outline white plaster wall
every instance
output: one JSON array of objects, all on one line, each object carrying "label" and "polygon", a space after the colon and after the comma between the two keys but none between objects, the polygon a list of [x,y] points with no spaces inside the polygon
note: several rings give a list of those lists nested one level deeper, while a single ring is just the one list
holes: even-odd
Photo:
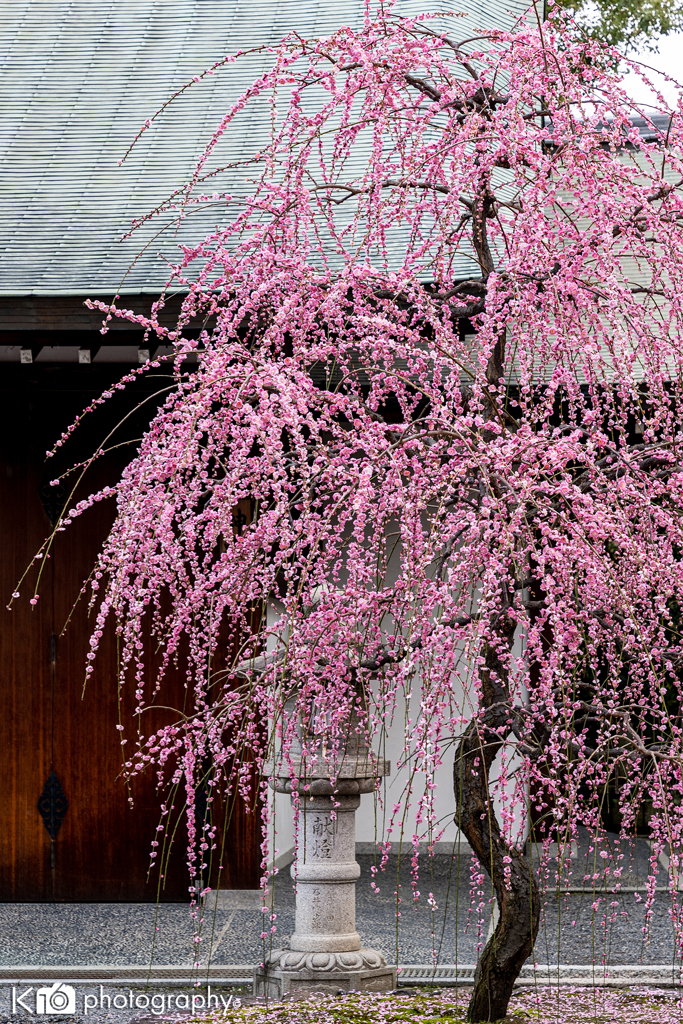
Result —
[{"label": "white plaster wall", "polygon": [[[453,786],[453,763],[457,742],[453,742],[441,755],[442,763],[435,773],[434,780],[436,787],[434,794],[435,826],[430,835],[424,823],[416,823],[419,798],[424,793],[425,779],[421,773],[413,772],[413,788],[406,813],[400,818],[392,833],[388,836],[388,828],[393,806],[398,803],[406,805],[406,790],[411,778],[411,769],[404,764],[405,720],[409,717],[416,724],[420,711],[418,684],[408,708],[399,703],[386,731],[386,738],[380,743],[382,756],[391,761],[392,773],[381,788],[381,800],[372,795],[363,796],[356,820],[358,842],[369,843],[390,838],[392,842],[411,843],[414,834],[418,834],[422,842],[433,841],[450,844],[465,843],[464,839],[455,824],[455,804]],[[453,707],[469,721],[473,714],[472,699],[475,695],[469,688],[465,690],[459,681],[453,680]],[[500,811],[503,800],[496,787],[501,761],[499,756],[494,763],[490,775],[496,811]],[[513,651],[515,658],[522,654],[524,638],[517,638]],[[512,794],[514,784],[509,781],[505,788],[508,795]],[[507,773],[514,769],[516,763],[513,759]],[[400,830],[402,820],[402,836]]]},{"label": "white plaster wall", "polygon": [[[413,834],[417,831],[423,842],[428,840],[424,825],[416,826],[417,802],[424,791],[424,776],[416,773],[413,782],[413,791],[407,812],[402,818],[397,820],[392,833],[388,833],[389,820],[394,803],[405,805],[405,788],[410,779],[410,769],[401,763],[404,756],[404,733],[402,709],[397,709],[395,719],[388,729],[382,747],[382,755],[391,761],[392,775],[383,782],[379,795],[363,795],[361,805],[356,815],[356,841],[364,844],[388,840],[411,844]],[[436,789],[434,795],[435,814],[439,829],[444,830],[442,835],[432,834],[431,839],[450,844],[465,843],[454,823],[453,767],[454,745],[443,754],[443,763],[435,774]],[[289,795],[273,794],[271,798],[273,807],[273,819],[271,825],[270,860],[287,859],[286,855],[294,846],[294,823]],[[412,710],[415,716],[419,705],[418,697],[413,697]],[[467,706],[461,690],[456,696],[461,706]],[[491,775],[493,782],[497,777],[497,766],[495,762]],[[500,798],[496,796],[493,804],[500,806]]]},{"label": "white plaster wall", "polygon": [[[396,820],[393,830],[389,835],[389,822],[394,804],[399,803],[404,807],[406,802],[405,790],[411,775],[410,769],[403,764],[405,737],[404,719],[409,716],[415,724],[419,713],[419,687],[416,683],[414,695],[407,710],[404,703],[398,702],[392,721],[388,722],[385,735],[375,747],[380,754],[391,762],[392,774],[383,783],[379,795],[363,795],[356,819],[356,841],[365,844],[388,840],[411,844],[413,835],[417,832],[422,841],[438,841],[442,843],[467,845],[454,823],[455,806],[453,791],[453,763],[455,744],[443,753],[443,762],[435,774],[434,806],[437,828],[430,834],[426,832],[424,823],[417,825],[416,820],[418,801],[424,790],[424,775],[414,773],[413,790],[406,813]],[[294,844],[294,820],[289,796],[271,793],[272,816],[269,839],[269,863],[288,863]],[[471,704],[460,683],[454,682],[453,702],[469,720],[471,714]],[[278,615],[277,606],[269,610],[268,621],[270,626],[276,622]],[[518,656],[522,650],[523,639],[517,639],[513,653]],[[491,774],[492,784],[496,781],[498,766],[495,762]],[[500,809],[500,796],[494,796],[494,806]]]}]

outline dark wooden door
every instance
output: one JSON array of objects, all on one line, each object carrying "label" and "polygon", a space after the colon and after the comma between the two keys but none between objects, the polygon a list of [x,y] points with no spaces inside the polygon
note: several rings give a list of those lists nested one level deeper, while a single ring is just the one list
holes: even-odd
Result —
[{"label": "dark wooden door", "polygon": [[[120,777],[121,757],[119,714],[129,727],[132,695],[125,692],[119,706],[116,645],[113,630],[105,635],[93,675],[84,690],[85,667],[92,622],[85,600],[72,607],[114,517],[113,503],[102,502],[57,537],[49,559],[43,563],[37,606],[31,607],[26,582],[11,611],[4,609],[19,577],[49,531],[54,492],[46,485],[56,469],[45,470],[44,453],[75,414],[108,383],[91,367],[42,369],[38,366],[3,368],[0,444],[0,619],[0,774],[4,825],[0,829],[0,900],[187,901],[189,881],[182,831],[159,886],[159,872],[148,874],[150,845],[155,836],[161,799],[152,776],[135,780],[130,792]],[[257,814],[248,814],[239,802],[232,809],[221,883],[224,888],[258,887],[259,837]],[[69,804],[53,843],[38,810],[38,799],[53,771]],[[71,462],[97,447],[111,418],[121,417],[121,402],[93,420],[62,461]],[[116,480],[128,456],[125,449],[117,451],[89,475],[88,489]],[[180,674],[160,702],[181,708],[186,694]],[[173,720],[170,711],[150,711],[146,729]],[[130,424],[131,437],[144,426],[146,414]],[[134,733],[127,727],[124,734],[132,745]]]}]

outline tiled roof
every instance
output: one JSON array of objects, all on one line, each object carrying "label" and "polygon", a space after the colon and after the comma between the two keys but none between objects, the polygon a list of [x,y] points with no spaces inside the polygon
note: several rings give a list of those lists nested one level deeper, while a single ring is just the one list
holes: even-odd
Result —
[{"label": "tiled roof", "polygon": [[[265,43],[274,43],[295,26],[303,36],[326,35],[342,24],[360,24],[363,0],[271,0],[265,3],[212,0],[14,0],[0,9],[0,32],[3,55],[0,59],[0,120],[2,164],[0,179],[0,295],[42,295],[158,291],[167,275],[165,258],[176,260],[178,235],[152,240],[161,223],[122,243],[120,239],[133,219],[146,213],[187,178],[220,115],[258,73],[264,58],[254,57],[235,64],[194,86],[172,105],[121,168],[117,163],[142,123],[180,86],[229,52]],[[468,12],[467,28],[509,26],[526,12],[529,0],[400,0],[397,9],[410,15],[428,8]],[[256,105],[224,138],[220,162],[239,159],[265,130]],[[215,210],[183,226],[183,236],[198,239],[215,220]],[[135,258],[144,243],[151,243],[135,264]]]}]

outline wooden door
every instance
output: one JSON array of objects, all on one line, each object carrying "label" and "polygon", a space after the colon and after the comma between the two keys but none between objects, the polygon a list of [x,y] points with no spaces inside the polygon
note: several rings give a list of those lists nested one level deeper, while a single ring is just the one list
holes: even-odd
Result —
[{"label": "wooden door", "polygon": [[[36,608],[30,607],[28,585],[10,612],[4,609],[19,577],[50,529],[49,515],[58,497],[47,485],[54,469],[45,470],[44,453],[79,410],[109,383],[97,367],[42,367],[3,368],[0,446],[0,725],[0,774],[5,822],[0,830],[0,901],[155,901],[187,901],[189,880],[181,831],[160,889],[158,871],[148,876],[150,845],[155,836],[161,799],[152,777],[136,780],[130,794],[119,776],[121,760],[116,642],[112,629],[104,638],[94,673],[84,691],[85,664],[92,624],[85,600],[72,607],[114,517],[113,503],[102,502],[56,538],[51,558],[44,563]],[[257,888],[260,834],[257,816],[237,803],[232,812],[221,883],[224,888]],[[69,463],[93,450],[130,397],[92,419],[92,425],[60,461]],[[127,457],[125,449],[109,457],[90,476],[88,489],[117,479]],[[180,675],[162,701],[180,708],[186,696]],[[175,718],[170,712],[153,711],[147,724],[156,727]],[[138,437],[150,405],[143,416],[131,421],[129,434]],[[42,793],[44,811],[52,807],[52,820],[43,821],[37,806]],[[122,706],[125,725],[131,709],[131,695],[124,693]],[[60,821],[60,800],[69,804]],[[54,799],[57,782],[64,796]]]}]

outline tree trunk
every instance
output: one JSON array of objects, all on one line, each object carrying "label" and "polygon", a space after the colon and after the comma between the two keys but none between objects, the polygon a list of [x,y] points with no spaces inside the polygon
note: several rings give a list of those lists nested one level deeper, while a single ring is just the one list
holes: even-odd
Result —
[{"label": "tree trunk", "polygon": [[[493,882],[499,910],[499,921],[478,962],[467,1018],[473,1022],[501,1020],[506,1015],[515,980],[532,950],[538,932],[540,908],[537,883],[532,869],[520,852],[505,842],[494,812],[489,792],[489,773],[493,762],[512,726],[514,711],[510,702],[506,669],[495,650],[488,646],[482,673],[482,711],[466,730],[457,750],[454,766],[454,784],[457,813],[456,822],[466,837],[479,861]],[[515,623],[505,615],[496,626],[502,641],[511,647],[514,636]],[[511,858],[508,888],[505,877],[505,856]]]}]

